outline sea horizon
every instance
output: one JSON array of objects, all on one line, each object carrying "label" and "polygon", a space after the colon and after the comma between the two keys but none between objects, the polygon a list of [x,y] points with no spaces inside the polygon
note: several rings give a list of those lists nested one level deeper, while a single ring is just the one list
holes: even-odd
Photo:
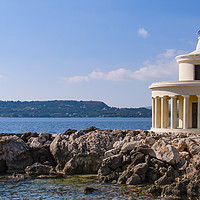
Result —
[{"label": "sea horizon", "polygon": [[95,117],[95,118],[90,117],[86,118],[31,118],[33,117],[28,118],[24,118],[18,117],[20,118],[0,118],[0,133],[13,133],[36,132],[48,132],[54,134],[59,133],[63,133],[68,129],[84,130],[85,129],[91,126],[94,126],[101,129],[110,129],[115,130],[113,129],[128,130],[126,129],[135,130],[139,129],[144,130],[149,130],[151,126],[151,118],[144,117],[146,118],[138,117],[140,118],[130,117],[126,118],[120,117],[109,117],[103,118],[105,117],[99,118]]}]

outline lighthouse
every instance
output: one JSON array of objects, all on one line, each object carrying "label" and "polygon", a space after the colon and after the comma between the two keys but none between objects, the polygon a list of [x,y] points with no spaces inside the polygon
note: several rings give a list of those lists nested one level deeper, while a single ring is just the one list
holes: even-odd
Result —
[{"label": "lighthouse", "polygon": [[153,82],[149,88],[152,90],[152,126],[151,130],[157,132],[181,132],[196,133],[200,133],[200,38],[199,36],[197,46],[195,51],[188,54],[176,56],[176,60],[179,65],[179,80],[177,81],[158,82],[154,83]]}]

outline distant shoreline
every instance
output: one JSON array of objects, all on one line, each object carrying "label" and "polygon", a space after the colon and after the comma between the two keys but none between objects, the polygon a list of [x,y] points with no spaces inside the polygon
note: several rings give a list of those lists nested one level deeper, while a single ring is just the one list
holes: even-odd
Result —
[{"label": "distant shoreline", "polygon": [[27,117],[32,117],[36,118],[40,117],[45,118],[89,118],[93,117],[97,118],[114,117],[151,117],[151,109],[143,107],[137,108],[123,108],[111,107],[103,102],[99,101],[82,101],[60,100],[56,100],[52,101],[0,101],[0,117],[18,117],[22,118]]}]

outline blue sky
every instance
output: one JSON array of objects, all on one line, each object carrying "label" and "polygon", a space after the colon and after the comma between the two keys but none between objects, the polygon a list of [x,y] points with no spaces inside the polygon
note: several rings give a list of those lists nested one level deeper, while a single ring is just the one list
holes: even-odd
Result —
[{"label": "blue sky", "polygon": [[171,80],[178,80],[178,66],[175,61],[175,56],[193,51],[196,47],[198,38],[196,33],[200,28],[200,0],[194,0],[161,0],[55,0],[0,0],[0,100],[52,100],[56,99],[71,100],[96,100],[103,101],[110,106],[125,107],[151,106],[151,92],[148,88],[152,82]]}]

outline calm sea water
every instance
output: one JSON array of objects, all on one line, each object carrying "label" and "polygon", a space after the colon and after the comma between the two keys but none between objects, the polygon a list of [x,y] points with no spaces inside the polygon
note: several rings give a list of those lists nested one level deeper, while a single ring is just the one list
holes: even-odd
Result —
[{"label": "calm sea water", "polygon": [[56,133],[62,133],[66,131],[68,128],[73,129],[82,130],[87,128],[91,126],[94,126],[101,129],[120,129],[124,130],[127,129],[134,130],[138,129],[145,130],[149,130],[151,126],[151,118],[0,118],[0,133],[23,133],[28,131],[41,133],[39,132],[48,132],[53,134]]},{"label": "calm sea water", "polygon": [[[13,199],[18,200],[53,200],[57,199],[68,200],[120,200],[134,199],[135,200],[139,199],[148,200],[153,199],[145,195],[145,190],[149,187],[144,185],[136,186],[117,185],[111,184],[100,184],[94,176],[89,175],[82,175],[80,176],[76,175],[71,176],[67,176],[66,178],[48,179],[27,179],[18,181],[16,180],[9,180],[5,178],[0,178],[0,200],[9,200]],[[85,195],[83,191],[86,186],[93,187],[97,190],[90,194]]]}]

